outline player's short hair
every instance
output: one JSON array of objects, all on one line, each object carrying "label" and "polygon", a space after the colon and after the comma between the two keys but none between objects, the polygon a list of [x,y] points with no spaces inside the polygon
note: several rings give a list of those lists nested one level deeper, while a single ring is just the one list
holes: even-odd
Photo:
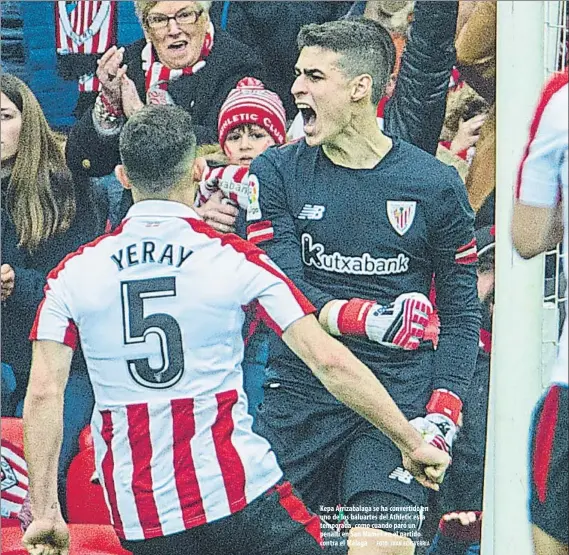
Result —
[{"label": "player's short hair", "polygon": [[396,50],[390,34],[382,25],[373,20],[361,18],[332,21],[321,24],[310,24],[302,27],[297,38],[297,44],[299,51],[306,47],[318,47],[340,54],[340,68],[349,79],[364,74],[372,76],[372,103],[377,104],[385,94],[385,89],[394,70],[396,57]]},{"label": "player's short hair", "polygon": [[120,134],[119,146],[120,156],[128,179],[135,188],[148,195],[158,195],[170,190],[191,173],[195,157],[196,141],[190,114],[181,108],[173,105],[147,105],[128,119]]}]

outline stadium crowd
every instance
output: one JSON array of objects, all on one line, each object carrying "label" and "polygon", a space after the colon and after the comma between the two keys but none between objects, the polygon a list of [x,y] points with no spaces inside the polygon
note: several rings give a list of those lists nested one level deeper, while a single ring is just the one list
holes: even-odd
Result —
[{"label": "stadium crowd", "polygon": [[[131,44],[114,44],[95,61],[99,91],[79,97],[76,123],[67,136],[51,130],[31,89],[18,78],[4,73],[1,78],[2,148],[2,419],[38,418],[30,412],[34,395],[24,403],[32,364],[32,339],[50,339],[39,316],[49,290],[59,291],[53,268],[86,243],[119,236],[141,199],[165,199],[147,187],[148,176],[175,175],[170,168],[192,157],[183,195],[197,216],[222,244],[234,244],[233,233],[264,250],[315,308],[320,325],[366,364],[422,438],[452,457],[443,483],[430,483],[428,469],[444,462],[407,455],[390,430],[328,385],[307,361],[308,355],[266,315],[264,303],[248,304],[244,314],[242,368],[246,415],[237,423],[269,443],[284,474],[306,504],[296,516],[325,552],[338,553],[363,554],[473,555],[479,553],[494,295],[495,82],[496,3],[492,1],[221,2],[135,1],[145,38]],[[64,518],[73,523],[112,523],[124,548],[136,553],[176,553],[174,545],[159,543],[141,513],[133,532],[122,522],[113,487],[95,466],[106,424],[91,436],[88,423],[99,402],[86,369],[106,357],[78,347],[72,356],[64,395],[56,494]],[[145,107],[171,105],[190,113],[195,143],[177,161],[154,144],[162,159],[139,160],[129,143],[160,119]],[[32,522],[22,441],[2,435],[2,518],[21,520],[26,530]],[[126,249],[115,262],[120,270],[154,258],[169,266],[183,267],[185,252],[135,252]],[[353,532],[356,527],[383,532],[381,543],[372,534],[360,552]],[[160,387],[160,378],[145,378],[140,359],[133,362],[132,378]],[[17,495],[4,487],[5,465],[15,467]],[[32,524],[26,544],[31,551],[42,541]],[[194,285],[188,296],[210,296],[206,282]],[[53,529],[53,545],[65,550],[65,534]],[[293,538],[270,551],[293,554]],[[273,483],[284,505],[295,497]],[[187,129],[173,111],[171,129]],[[265,553],[234,545],[234,553]],[[314,553],[299,542],[295,555]],[[61,341],[69,346],[73,332],[70,327]],[[129,310],[149,292],[137,292]],[[226,545],[210,552],[231,554]],[[225,271],[237,273],[228,257]],[[112,553],[126,553],[116,541]],[[98,376],[95,389],[105,391]],[[220,261],[206,259],[213,269]],[[214,343],[208,356],[216,359]],[[211,528],[210,519],[197,522]]]}]

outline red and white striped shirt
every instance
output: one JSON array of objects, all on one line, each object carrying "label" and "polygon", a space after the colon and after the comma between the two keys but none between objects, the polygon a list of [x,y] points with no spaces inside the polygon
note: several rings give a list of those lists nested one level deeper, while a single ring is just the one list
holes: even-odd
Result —
[{"label": "red and white striped shirt", "polygon": [[[569,174],[568,159],[569,155],[568,136],[569,132],[568,121],[569,115],[568,72],[566,68],[563,73],[556,75],[549,80],[542,93],[531,124],[529,138],[519,169],[515,194],[519,202],[528,205],[553,208],[560,202],[564,203],[564,229],[563,244],[565,254],[569,246],[568,236],[569,226],[567,206],[569,202],[568,184]],[[558,358],[551,377],[553,382],[567,384],[568,346],[568,326],[566,318],[565,320],[559,345]],[[567,263],[564,259],[565,271],[567,273]]]},{"label": "red and white striped shirt", "polygon": [[145,539],[174,533],[220,519],[238,511],[275,484],[283,476],[268,441],[252,432],[242,376],[244,306],[256,301],[268,324],[278,333],[315,309],[261,250],[233,235],[220,235],[209,227],[187,206],[168,201],[144,201],[134,205],[118,230],[78,249],[48,275],[45,300],[41,303],[31,335],[32,340],[54,340],[73,347],[80,339],[97,401],[92,422],[97,465],[117,535],[130,540]]}]

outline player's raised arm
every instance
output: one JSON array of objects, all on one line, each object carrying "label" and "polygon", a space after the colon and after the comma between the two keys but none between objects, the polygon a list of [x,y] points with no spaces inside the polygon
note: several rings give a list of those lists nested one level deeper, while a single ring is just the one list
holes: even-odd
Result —
[{"label": "player's raised arm", "polygon": [[386,132],[409,142],[434,155],[437,149],[439,137],[443,124],[446,106],[447,90],[452,68],[456,60],[454,41],[458,10],[458,2],[452,1],[415,2],[414,18],[401,63],[394,92],[386,107],[384,124]]},{"label": "player's raised arm", "polygon": [[422,485],[438,491],[438,483],[442,481],[449,459],[439,450],[426,444],[419,433],[412,427],[383,386],[368,368],[353,355],[348,349],[325,333],[313,316],[306,316],[290,325],[282,335],[282,339],[311,370],[332,395],[365,418],[389,437],[402,452],[405,466]]}]

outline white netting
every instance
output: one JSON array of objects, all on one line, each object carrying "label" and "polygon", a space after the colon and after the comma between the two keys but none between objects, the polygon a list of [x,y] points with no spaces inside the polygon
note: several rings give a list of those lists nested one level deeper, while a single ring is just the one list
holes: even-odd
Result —
[{"label": "white netting", "polygon": [[[562,269],[562,259],[567,257],[567,253],[562,253],[559,245],[555,250],[546,254],[546,280],[544,294],[543,349],[543,384],[545,388],[548,384],[550,371],[555,358],[561,321],[566,317],[564,303],[566,299],[566,277]],[[568,65],[568,0],[545,2],[545,38],[544,61],[545,77],[549,77],[554,73],[561,71]]]}]

